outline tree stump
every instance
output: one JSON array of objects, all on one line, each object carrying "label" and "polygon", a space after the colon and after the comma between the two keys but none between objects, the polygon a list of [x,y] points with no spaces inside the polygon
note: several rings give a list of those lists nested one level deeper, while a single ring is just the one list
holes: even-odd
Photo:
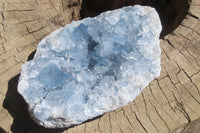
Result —
[{"label": "tree stump", "polygon": [[0,132],[29,133],[110,133],[154,133],[158,132],[165,133],[198,133],[200,125],[200,9],[200,4],[199,0],[191,0],[189,11],[179,26],[172,32],[160,40],[162,51],[161,62],[162,60],[162,69],[160,77],[151,82],[144,90],[134,101],[123,107],[114,111],[104,114],[103,116],[68,129],[48,129],[37,125],[30,117],[27,110],[27,105],[22,97],[17,93],[17,84],[21,65],[27,61],[27,58],[31,59],[39,41],[51,32],[74,20],[80,19],[80,12],[82,1],[76,0],[60,0],[56,1],[52,0],[1,0],[0,3],[0,104]]}]

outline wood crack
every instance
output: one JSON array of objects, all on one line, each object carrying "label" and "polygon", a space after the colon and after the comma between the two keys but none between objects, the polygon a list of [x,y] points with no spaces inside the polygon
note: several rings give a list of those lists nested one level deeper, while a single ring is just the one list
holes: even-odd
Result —
[{"label": "wood crack", "polygon": [[158,112],[156,108],[151,102],[150,100],[150,104],[152,105],[152,108],[153,106],[158,116],[163,122],[166,126],[169,132],[170,130],[170,129],[168,125]]},{"label": "wood crack", "polygon": [[189,76],[184,70],[183,68],[182,72],[183,71],[192,84],[193,84],[197,91],[200,97],[200,92],[198,88],[193,82],[191,78]]},{"label": "wood crack", "polygon": [[175,112],[168,98],[161,87],[159,81],[157,80],[158,85],[165,98],[167,101],[167,102],[169,105],[172,111]]},{"label": "wood crack", "polygon": [[148,132],[144,126],[140,121],[137,116],[135,112],[133,112],[136,118],[136,119],[142,127],[146,133],[148,133]]},{"label": "wood crack", "polygon": [[142,95],[143,100],[145,107],[145,112],[149,120],[152,124],[158,133],[159,133],[159,130],[158,129],[153,122],[150,117],[148,113],[148,109],[146,103],[143,92],[141,93]]},{"label": "wood crack", "polygon": [[111,130],[112,132],[113,127],[112,129],[111,118],[110,113],[108,113],[109,117],[109,122]]},{"label": "wood crack", "polygon": [[199,17],[198,17],[193,14],[189,12],[188,15],[196,19],[199,19]]},{"label": "wood crack", "polygon": [[10,10],[5,12],[25,12],[34,11],[36,9],[27,9],[25,10]]}]

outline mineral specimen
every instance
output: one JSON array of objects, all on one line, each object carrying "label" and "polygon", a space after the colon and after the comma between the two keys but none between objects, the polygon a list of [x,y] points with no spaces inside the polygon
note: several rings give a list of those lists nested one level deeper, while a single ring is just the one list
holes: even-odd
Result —
[{"label": "mineral specimen", "polygon": [[150,7],[136,5],[138,6],[131,6],[120,9],[105,12],[94,18],[88,18],[78,21],[73,22],[57,30],[46,37],[39,43],[34,59],[24,64],[21,69],[21,74],[18,86],[18,90],[28,104],[30,114],[36,122],[43,126],[52,128],[59,127],[67,127],[81,123],[87,120],[103,114],[103,113],[114,110],[127,104],[135,99],[140,93],[152,80],[160,75],[161,65],[160,56],[161,52],[159,44],[159,36],[161,29],[161,25],[159,17],[156,11]]}]

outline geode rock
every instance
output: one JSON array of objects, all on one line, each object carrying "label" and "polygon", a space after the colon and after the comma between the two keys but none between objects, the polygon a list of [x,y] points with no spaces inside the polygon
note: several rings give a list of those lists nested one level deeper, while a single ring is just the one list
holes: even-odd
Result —
[{"label": "geode rock", "polygon": [[67,127],[81,123],[87,120],[103,114],[103,113],[114,110],[127,104],[135,99],[140,93],[152,80],[160,75],[161,65],[160,56],[161,52],[159,44],[159,35],[161,31],[161,25],[159,17],[157,13],[153,8],[142,6],[130,6],[117,10],[105,12],[94,18],[87,18],[80,21],[73,22],[57,30],[46,37],[39,43],[34,59],[24,64],[21,69],[21,74],[18,86],[18,92],[22,95],[29,106],[29,111],[34,120],[41,125],[48,127]]}]

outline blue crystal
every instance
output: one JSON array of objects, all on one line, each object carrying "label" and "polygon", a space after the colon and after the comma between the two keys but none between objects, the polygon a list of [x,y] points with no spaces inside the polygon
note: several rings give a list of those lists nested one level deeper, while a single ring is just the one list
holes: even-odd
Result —
[{"label": "blue crystal", "polygon": [[29,109],[30,113],[39,124],[44,126],[53,128],[64,127],[68,127],[75,124],[79,124],[87,120],[102,114],[119,108],[134,100],[140,93],[152,80],[160,75],[161,65],[160,56],[161,52],[159,44],[159,35],[161,31],[161,25],[159,17],[154,8],[138,5],[133,7],[131,6],[111,11],[105,12],[94,18],[87,18],[79,21],[75,21],[53,32],[42,40],[39,44],[34,59],[24,64],[21,69],[21,74],[18,86],[18,91],[24,98],[29,105]]}]

